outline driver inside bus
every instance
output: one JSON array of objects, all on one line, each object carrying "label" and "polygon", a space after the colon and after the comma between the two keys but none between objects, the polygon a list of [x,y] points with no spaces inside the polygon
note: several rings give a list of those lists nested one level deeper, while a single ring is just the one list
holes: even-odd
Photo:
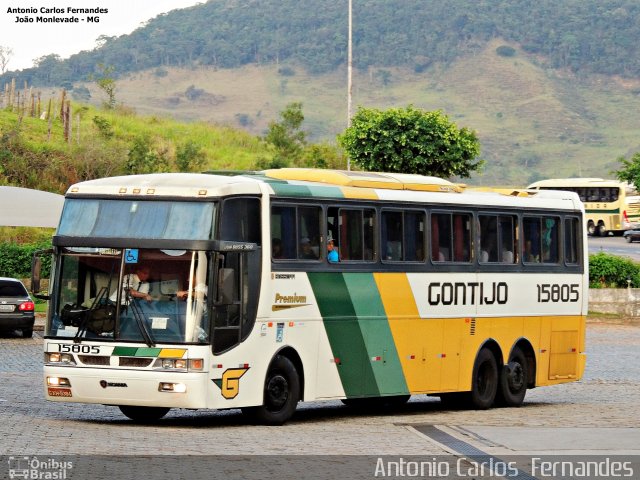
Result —
[{"label": "driver inside bus", "polygon": [[[151,302],[153,297],[149,294],[150,288],[149,280],[150,274],[150,268],[146,266],[137,265],[133,272],[128,274],[123,277],[121,297],[121,305],[127,305],[130,299],[142,299]],[[117,300],[117,290],[113,292],[109,298],[114,304]]]}]

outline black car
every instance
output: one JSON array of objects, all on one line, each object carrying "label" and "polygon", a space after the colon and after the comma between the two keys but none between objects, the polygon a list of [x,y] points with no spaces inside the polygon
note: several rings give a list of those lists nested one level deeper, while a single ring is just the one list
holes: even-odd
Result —
[{"label": "black car", "polygon": [[631,229],[633,230],[628,230],[623,233],[625,240],[629,243],[640,240],[640,229]]},{"label": "black car", "polygon": [[24,337],[32,337],[35,316],[34,312],[35,306],[25,287],[19,280],[11,278],[0,277],[0,331],[5,332],[12,332],[16,330],[21,330]]}]

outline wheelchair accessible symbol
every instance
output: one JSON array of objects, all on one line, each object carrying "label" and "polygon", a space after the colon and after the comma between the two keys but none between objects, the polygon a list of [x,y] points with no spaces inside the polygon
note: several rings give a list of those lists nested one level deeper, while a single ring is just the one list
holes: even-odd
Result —
[{"label": "wheelchair accessible symbol", "polygon": [[138,249],[126,249],[125,252],[125,263],[128,264],[133,264],[138,263],[139,251]]}]

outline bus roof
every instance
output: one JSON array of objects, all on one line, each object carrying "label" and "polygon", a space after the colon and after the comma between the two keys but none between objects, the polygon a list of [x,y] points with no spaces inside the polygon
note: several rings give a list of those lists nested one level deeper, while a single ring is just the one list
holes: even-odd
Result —
[{"label": "bus roof", "polygon": [[576,193],[562,191],[538,191],[514,189],[491,189],[487,191],[479,191],[435,177],[405,174],[365,172],[350,172],[334,170],[285,168],[258,172],[219,172],[202,174],[188,173],[166,173],[112,177],[81,182],[71,186],[66,193],[67,197],[88,197],[95,196],[121,198],[139,197],[149,199],[154,197],[201,198],[215,198],[231,195],[254,194],[268,194],[278,197],[378,200],[413,203],[464,205],[510,206],[524,208],[534,207],[571,210],[578,210],[582,207]]},{"label": "bus roof", "polygon": [[526,188],[533,189],[543,187],[612,187],[610,186],[627,187],[626,183],[621,181],[598,178],[561,178],[559,179],[551,179],[541,180],[531,184]]}]

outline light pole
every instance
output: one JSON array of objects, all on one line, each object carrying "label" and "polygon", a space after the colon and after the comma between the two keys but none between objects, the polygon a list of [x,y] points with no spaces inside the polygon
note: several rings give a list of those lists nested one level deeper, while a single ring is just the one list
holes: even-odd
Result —
[{"label": "light pole", "polygon": [[[348,0],[348,53],[347,76],[347,128],[351,126],[352,106],[352,0]],[[347,156],[347,170],[350,171],[350,158]]]}]

